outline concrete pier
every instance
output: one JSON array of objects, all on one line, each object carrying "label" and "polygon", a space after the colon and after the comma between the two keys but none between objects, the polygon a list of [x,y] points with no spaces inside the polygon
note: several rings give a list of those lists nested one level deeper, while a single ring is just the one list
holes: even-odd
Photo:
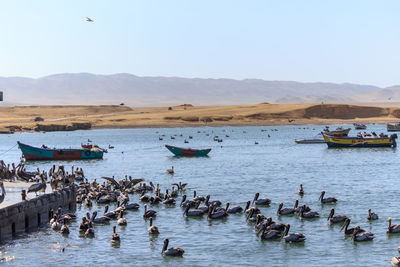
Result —
[{"label": "concrete pier", "polygon": [[31,194],[29,194],[28,199],[22,202],[21,191],[19,191],[20,202],[11,204],[9,203],[1,208],[0,209],[0,241],[7,240],[20,233],[37,230],[41,226],[47,224],[51,218],[49,218],[51,209],[55,211],[61,206],[64,212],[76,210],[76,191],[75,187],[69,187],[64,189],[49,193],[46,193],[30,199],[29,198]]}]

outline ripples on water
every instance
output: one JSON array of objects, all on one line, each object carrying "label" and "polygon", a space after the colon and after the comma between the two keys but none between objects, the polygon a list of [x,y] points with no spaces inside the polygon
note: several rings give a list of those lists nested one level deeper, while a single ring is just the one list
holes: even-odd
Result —
[{"label": "ripples on water", "polygon": [[[356,266],[361,265],[368,266],[389,265],[388,261],[397,254],[400,237],[386,235],[387,219],[390,215],[395,223],[400,223],[398,212],[398,188],[399,148],[363,149],[327,149],[325,144],[307,145],[296,145],[292,139],[316,137],[322,126],[275,126],[271,127],[224,127],[111,130],[100,130],[48,133],[26,133],[2,136],[3,141],[0,145],[0,154],[6,151],[18,141],[34,145],[46,144],[51,147],[76,147],[89,138],[101,146],[114,145],[115,149],[109,151],[103,160],[73,162],[75,166],[82,167],[90,181],[101,176],[111,176],[122,177],[126,174],[160,184],[163,192],[171,183],[181,181],[188,183],[187,194],[191,197],[194,189],[200,195],[211,194],[211,198],[237,205],[245,205],[246,200],[252,200],[256,191],[260,192],[260,197],[269,197],[272,201],[270,207],[261,208],[262,213],[278,221],[291,224],[290,232],[301,232],[308,238],[304,244],[286,244],[282,241],[275,242],[261,241],[256,237],[254,228],[246,223],[243,215],[231,215],[224,220],[210,222],[205,219],[184,219],[181,208],[167,208],[162,205],[150,207],[159,213],[153,224],[158,226],[161,234],[153,239],[147,232],[149,223],[142,218],[143,206],[139,212],[128,211],[125,215],[129,225],[116,228],[121,236],[121,245],[118,249],[110,246],[110,238],[115,221],[106,226],[95,226],[96,237],[92,239],[80,238],[77,231],[79,220],[70,225],[71,234],[66,238],[46,227],[40,231],[31,233],[2,245],[0,257],[9,259],[6,264],[22,266],[39,264],[49,266],[70,264],[75,266],[92,265],[104,265],[175,266],[179,265],[194,266],[236,265],[277,266]],[[357,224],[376,235],[374,241],[354,244],[339,231],[340,226],[329,226],[327,219],[331,205],[323,206],[317,201],[321,190],[326,190],[326,196],[335,196],[339,201],[335,206],[336,214],[343,214],[352,218],[352,227]],[[277,218],[276,211],[280,201],[291,208],[298,197],[297,192],[300,183],[304,184],[305,196],[299,200],[320,213],[321,218],[313,221],[304,221],[297,218],[284,216]],[[166,143],[179,146],[213,147],[208,158],[176,158],[162,146]],[[184,258],[163,258],[160,254],[164,238],[170,238],[170,246],[181,246],[185,251]],[[15,148],[1,156],[5,162],[18,162],[21,152]],[[28,169],[50,169],[51,162],[28,163]],[[378,213],[380,219],[371,223],[366,220],[368,208]],[[368,131],[382,132],[384,125],[369,126]],[[77,214],[80,219],[88,210],[78,205]],[[218,135],[225,140],[221,143],[212,141],[213,135]],[[171,176],[164,171],[174,165],[175,175]],[[91,210],[103,211],[104,207],[94,205]],[[138,202],[138,195],[131,195],[131,202]],[[168,138],[174,134],[179,134],[174,141]],[[161,134],[165,134],[164,141],[157,140]],[[72,162],[62,162],[68,169]],[[191,144],[182,143],[186,137]],[[60,252],[65,247],[65,253]]]}]

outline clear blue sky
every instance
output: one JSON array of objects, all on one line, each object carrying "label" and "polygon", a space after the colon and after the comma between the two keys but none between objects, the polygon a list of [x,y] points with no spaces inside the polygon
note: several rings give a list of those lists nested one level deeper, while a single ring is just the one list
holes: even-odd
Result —
[{"label": "clear blue sky", "polygon": [[[0,0],[0,76],[16,76],[39,77],[56,73],[77,72],[88,72],[100,74],[129,73],[141,76],[172,76],[214,78],[257,78],[270,80],[323,81],[330,82],[349,82],[387,86],[400,83],[400,1],[337,0],[333,1],[318,0],[314,1],[279,0],[271,1],[200,0],[196,1],[180,0],[103,1],[99,0]],[[85,16],[93,18],[94,23],[85,22]]]}]

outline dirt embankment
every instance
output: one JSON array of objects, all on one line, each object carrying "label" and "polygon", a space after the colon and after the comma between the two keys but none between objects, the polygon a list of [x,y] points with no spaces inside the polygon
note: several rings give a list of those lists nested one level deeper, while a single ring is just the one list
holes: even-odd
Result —
[{"label": "dirt embankment", "polygon": [[339,104],[304,104],[287,104],[283,105],[263,103],[254,105],[206,107],[196,107],[189,104],[170,107],[146,108],[136,109],[124,106],[41,106],[19,107],[6,107],[0,108],[0,132],[4,133],[22,131],[64,131],[95,128],[122,128],[145,127],[176,127],[212,125],[220,126],[225,125],[239,126],[244,125],[272,125],[295,124],[337,124],[358,122],[369,123],[396,121],[400,118],[400,108],[395,107],[363,106]]}]

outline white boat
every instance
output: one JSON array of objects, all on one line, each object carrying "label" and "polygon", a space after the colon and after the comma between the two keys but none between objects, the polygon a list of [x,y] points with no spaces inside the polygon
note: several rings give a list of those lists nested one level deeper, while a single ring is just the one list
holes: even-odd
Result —
[{"label": "white boat", "polygon": [[353,124],[356,130],[364,130],[368,127],[364,124],[361,124],[355,123]]},{"label": "white boat", "polygon": [[320,144],[325,143],[324,139],[295,139],[295,142],[298,144]]},{"label": "white boat", "polygon": [[387,123],[387,131],[389,132],[400,131],[400,122],[396,122],[398,123]]}]

